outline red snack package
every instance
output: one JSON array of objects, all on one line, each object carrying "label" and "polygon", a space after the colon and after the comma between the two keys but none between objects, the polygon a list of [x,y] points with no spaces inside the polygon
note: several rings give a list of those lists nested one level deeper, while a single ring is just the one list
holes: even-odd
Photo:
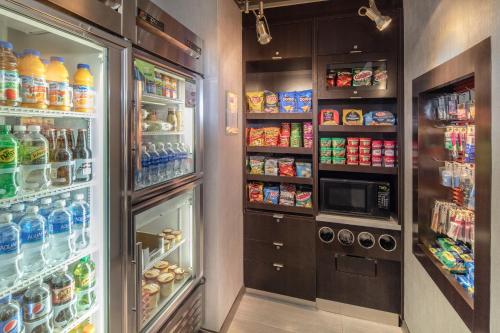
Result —
[{"label": "red snack package", "polygon": [[359,144],[359,138],[353,137],[348,137],[347,140],[349,146],[358,146]]},{"label": "red snack package", "polygon": [[268,128],[264,128],[265,146],[268,146],[273,147],[278,146],[279,139],[280,135],[280,128],[276,127],[266,127]]},{"label": "red snack package", "polygon": [[320,112],[320,125],[339,125],[340,121],[340,118],[339,113],[337,110],[329,109],[322,109]]},{"label": "red snack package", "polygon": [[263,194],[263,190],[264,184],[260,182],[250,182],[248,185],[248,194],[249,202],[263,202],[264,198]]},{"label": "red snack package", "polygon": [[349,87],[352,85],[353,77],[352,71],[350,69],[347,69],[343,70],[339,70],[337,73],[337,79],[336,84],[337,82],[337,87]]},{"label": "red snack package", "polygon": [[358,165],[359,157],[357,154],[353,154],[351,155],[347,155],[347,164],[350,165]]},{"label": "red snack package", "polygon": [[372,166],[378,166],[378,167],[382,166],[382,157],[380,156],[372,156]]},{"label": "red snack package", "polygon": [[261,128],[250,128],[249,135],[248,145],[251,146],[264,146],[265,140],[264,134],[264,130]]},{"label": "red snack package", "polygon": [[370,155],[371,149],[370,147],[360,147],[359,150],[359,154],[362,155]]},{"label": "red snack package", "polygon": [[360,146],[363,147],[370,147],[371,145],[371,138],[360,138]]},{"label": "red snack package", "polygon": [[347,154],[350,155],[354,155],[358,154],[358,146],[354,146],[348,145],[346,148]]},{"label": "red snack package", "polygon": [[373,140],[372,143],[372,148],[375,149],[381,149],[382,147],[382,140]]},{"label": "red snack package", "polygon": [[395,165],[395,157],[393,156],[384,156],[383,159],[383,163],[384,167],[394,167]]},{"label": "red snack package", "polygon": [[282,147],[289,147],[290,145],[290,127],[291,127],[290,123],[282,123],[281,126],[279,137],[279,146]]},{"label": "red snack package", "polygon": [[362,165],[370,165],[371,163],[371,156],[369,155],[360,155],[359,158],[359,164]]},{"label": "red snack package", "polygon": [[396,145],[396,141],[394,140],[384,140],[383,145],[384,143],[384,148],[389,149],[394,149]]},{"label": "red snack package", "polygon": [[279,175],[281,176],[285,176],[294,177],[296,174],[294,166],[294,159],[292,158],[280,158],[278,161],[279,171]]}]

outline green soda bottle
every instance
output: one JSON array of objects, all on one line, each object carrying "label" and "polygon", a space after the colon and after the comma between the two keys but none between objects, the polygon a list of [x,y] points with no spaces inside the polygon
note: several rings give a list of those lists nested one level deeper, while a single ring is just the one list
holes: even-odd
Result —
[{"label": "green soda bottle", "polygon": [[17,141],[10,133],[10,125],[0,125],[0,199],[13,197],[17,194],[18,188],[16,181],[16,169],[18,161],[18,145]]},{"label": "green soda bottle", "polygon": [[96,283],[95,270],[95,264],[90,258],[90,256],[86,256],[80,260],[78,264],[74,267],[73,272],[73,276],[75,281],[75,285],[77,298],[77,312],[80,313],[90,309],[94,305],[96,301],[96,294],[95,287]]}]

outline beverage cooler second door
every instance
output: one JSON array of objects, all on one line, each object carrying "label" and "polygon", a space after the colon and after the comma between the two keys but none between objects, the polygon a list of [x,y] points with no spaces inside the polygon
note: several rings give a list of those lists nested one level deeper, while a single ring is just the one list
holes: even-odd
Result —
[{"label": "beverage cooler second door", "polygon": [[183,183],[200,174],[201,170],[199,151],[201,136],[201,110],[199,106],[199,79],[196,75],[172,69],[162,62],[136,56],[134,60],[135,88],[135,110],[134,114],[132,142],[133,148],[133,181],[135,195],[140,196],[158,189],[164,190],[169,187]]},{"label": "beverage cooler second door", "polygon": [[135,250],[133,254],[133,269],[136,291],[132,303],[135,303],[135,323],[130,323],[130,327],[136,327],[137,332],[154,332],[158,331],[185,295],[198,284],[202,273],[201,232],[201,195],[202,185],[198,182],[189,184],[174,191],[162,198],[156,199],[152,202],[145,202],[133,211],[133,226],[135,233]]}]

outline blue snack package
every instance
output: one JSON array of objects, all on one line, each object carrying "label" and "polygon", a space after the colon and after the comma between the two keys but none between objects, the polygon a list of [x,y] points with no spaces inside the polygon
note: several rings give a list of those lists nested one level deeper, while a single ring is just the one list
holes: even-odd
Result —
[{"label": "blue snack package", "polygon": [[307,178],[312,177],[312,164],[307,162],[296,162],[296,171],[297,177],[305,177]]},{"label": "blue snack package", "polygon": [[279,187],[275,186],[268,186],[264,187],[264,203],[266,203],[276,205],[279,203]]},{"label": "blue snack package", "polygon": [[468,293],[473,294],[474,292],[474,284],[464,275],[454,275],[454,276],[457,281]]},{"label": "blue snack package", "polygon": [[396,122],[396,120],[395,115],[388,111],[371,111],[369,112],[364,114],[364,118],[363,116],[365,126],[381,126],[379,125],[388,126],[394,126]]},{"label": "blue snack package", "polygon": [[296,103],[295,112],[302,113],[304,113],[311,112],[312,106],[312,90],[305,90],[303,91],[299,91],[295,92],[296,96]]},{"label": "blue snack package", "polygon": [[291,113],[295,112],[296,102],[296,98],[295,100],[296,93],[294,92],[280,92],[278,93],[279,99],[279,112],[282,113]]}]

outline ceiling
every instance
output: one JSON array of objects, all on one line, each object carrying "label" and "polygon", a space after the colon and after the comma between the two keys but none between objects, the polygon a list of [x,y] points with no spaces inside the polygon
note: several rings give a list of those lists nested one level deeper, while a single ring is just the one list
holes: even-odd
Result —
[{"label": "ceiling", "polygon": [[[317,2],[324,1],[329,1],[327,0],[263,0],[265,9],[266,8],[279,7],[283,6],[287,6],[300,4]],[[249,0],[249,5],[250,9],[254,9],[258,8],[259,0]],[[245,6],[245,0],[234,0],[239,7],[243,10]]]}]

